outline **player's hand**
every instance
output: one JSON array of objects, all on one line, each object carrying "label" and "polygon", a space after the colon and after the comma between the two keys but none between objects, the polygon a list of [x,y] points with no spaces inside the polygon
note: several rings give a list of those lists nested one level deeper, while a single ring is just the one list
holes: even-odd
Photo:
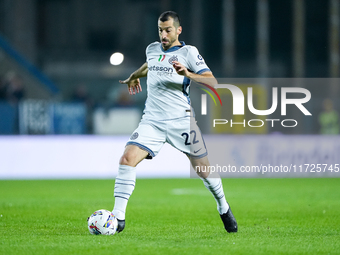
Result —
[{"label": "player's hand", "polygon": [[127,84],[129,93],[130,95],[134,95],[142,91],[142,87],[141,87],[139,78],[135,79],[131,79],[131,77],[123,81],[121,80],[118,81],[122,84]]},{"label": "player's hand", "polygon": [[179,62],[178,61],[174,61],[172,62],[174,69],[175,67],[176,72],[180,75],[182,75],[187,77],[189,72],[186,67]]}]

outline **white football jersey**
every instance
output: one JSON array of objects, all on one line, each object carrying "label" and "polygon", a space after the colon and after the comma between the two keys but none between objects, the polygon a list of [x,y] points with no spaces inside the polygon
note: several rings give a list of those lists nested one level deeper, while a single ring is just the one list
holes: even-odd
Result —
[{"label": "white football jersey", "polygon": [[163,49],[160,42],[154,42],[149,45],[146,50],[146,60],[148,65],[147,82],[147,98],[144,111],[143,119],[164,120],[168,120],[188,116],[187,110],[191,109],[190,104],[189,91],[190,79],[184,76],[178,74],[172,65],[172,61],[177,61],[184,65],[188,70],[197,74],[200,74],[210,70],[195,46],[186,45],[183,41],[181,46],[175,46],[165,51]]}]

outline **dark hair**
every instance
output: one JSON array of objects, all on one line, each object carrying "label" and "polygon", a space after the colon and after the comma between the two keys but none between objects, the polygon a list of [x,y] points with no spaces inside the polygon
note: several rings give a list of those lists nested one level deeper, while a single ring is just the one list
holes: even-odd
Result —
[{"label": "dark hair", "polygon": [[159,20],[162,22],[168,21],[170,17],[171,18],[173,19],[173,24],[174,22],[175,27],[179,27],[180,25],[180,19],[177,13],[173,11],[165,11],[167,12],[163,12],[159,17]]}]

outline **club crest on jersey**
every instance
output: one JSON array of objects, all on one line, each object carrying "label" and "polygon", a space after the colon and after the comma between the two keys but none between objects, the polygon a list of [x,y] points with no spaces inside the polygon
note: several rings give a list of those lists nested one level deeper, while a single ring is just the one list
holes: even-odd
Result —
[{"label": "club crest on jersey", "polygon": [[168,62],[172,65],[173,65],[173,61],[178,61],[178,59],[176,55],[172,56],[171,58],[169,58]]}]

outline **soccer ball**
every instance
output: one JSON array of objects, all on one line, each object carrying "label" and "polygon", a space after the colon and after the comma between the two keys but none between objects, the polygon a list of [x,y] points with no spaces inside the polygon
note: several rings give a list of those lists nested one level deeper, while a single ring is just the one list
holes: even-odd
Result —
[{"label": "soccer ball", "polygon": [[118,222],[116,217],[114,216],[112,212],[109,211],[104,209],[102,209],[94,212],[88,219],[88,228],[90,233],[96,235],[114,235],[116,232],[118,226]]}]

